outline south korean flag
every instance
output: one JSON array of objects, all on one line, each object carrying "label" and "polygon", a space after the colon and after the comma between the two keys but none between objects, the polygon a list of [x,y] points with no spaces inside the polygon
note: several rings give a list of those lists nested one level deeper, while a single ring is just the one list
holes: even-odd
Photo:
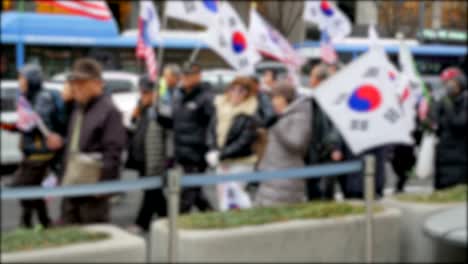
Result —
[{"label": "south korean flag", "polygon": [[352,26],[350,21],[343,12],[332,3],[325,0],[319,1],[305,1],[304,11],[303,16],[304,20],[313,23],[317,25],[321,31],[326,31],[330,37],[332,41],[337,41],[351,34]]},{"label": "south korean flag", "polygon": [[324,82],[316,89],[314,96],[321,107],[328,115],[339,130],[350,148],[356,155],[373,148],[390,144],[412,144],[412,140],[408,132],[407,126],[394,84],[389,76],[387,59],[383,49],[371,49],[332,77]]},{"label": "south korean flag", "polygon": [[166,4],[165,11],[166,16],[191,23],[207,27],[208,28],[216,24],[216,18],[220,12],[220,8],[221,4],[219,0],[201,0],[191,1],[173,0],[165,1]]},{"label": "south korean flag", "polygon": [[257,51],[250,38],[246,27],[238,14],[228,2],[222,2],[220,6],[220,13],[216,24],[208,29],[204,36],[204,40],[208,46],[212,49],[219,55],[229,64],[241,74],[253,74],[255,71],[255,64],[261,60],[261,56]]}]

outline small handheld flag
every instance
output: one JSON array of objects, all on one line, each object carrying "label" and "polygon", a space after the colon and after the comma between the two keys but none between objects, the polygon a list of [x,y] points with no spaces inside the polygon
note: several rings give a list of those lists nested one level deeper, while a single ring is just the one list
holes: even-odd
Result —
[{"label": "small handheld flag", "polygon": [[18,119],[16,125],[18,129],[24,132],[29,132],[37,126],[43,135],[45,136],[49,135],[50,131],[44,124],[42,120],[39,115],[35,112],[32,107],[28,101],[23,95],[19,95],[17,103],[17,109]]},{"label": "small handheld flag", "polygon": [[140,13],[138,21],[138,37],[136,49],[136,56],[145,60],[148,74],[151,80],[155,81],[157,77],[158,67],[155,56],[155,53],[152,46],[152,41],[157,40],[159,34],[160,26],[157,13],[153,3],[147,0],[140,2]]}]

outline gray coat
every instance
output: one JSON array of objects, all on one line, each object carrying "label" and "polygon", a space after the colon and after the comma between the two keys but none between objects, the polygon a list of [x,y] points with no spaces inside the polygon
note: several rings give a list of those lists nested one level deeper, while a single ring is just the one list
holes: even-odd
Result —
[{"label": "gray coat", "polygon": [[[265,154],[259,165],[259,170],[278,170],[290,168],[302,167],[305,165],[304,161],[311,137],[311,114],[310,99],[298,99],[291,104],[275,124],[270,129],[268,136],[268,141]],[[305,201],[305,182],[301,179],[294,179],[292,180],[281,180],[265,181],[261,183],[255,201],[256,205],[270,205],[282,203],[295,203]]]}]

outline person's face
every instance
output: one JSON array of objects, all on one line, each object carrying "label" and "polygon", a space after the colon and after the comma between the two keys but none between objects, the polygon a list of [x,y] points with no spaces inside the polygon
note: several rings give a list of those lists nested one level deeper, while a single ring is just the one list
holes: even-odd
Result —
[{"label": "person's face", "polygon": [[275,95],[274,97],[273,95],[272,101],[273,107],[276,113],[279,114],[283,113],[286,108],[288,105],[287,101],[286,100],[283,96]]},{"label": "person's face", "polygon": [[70,81],[70,86],[71,84],[73,96],[76,101],[81,104],[87,104],[92,98],[102,94],[103,90],[103,84],[101,80],[72,80],[74,81]]},{"label": "person's face", "polygon": [[140,94],[141,102],[144,106],[148,106],[152,105],[155,99],[154,92],[152,91],[141,91]]},{"label": "person's face", "polygon": [[18,77],[18,81],[20,90],[22,94],[26,94],[28,90],[28,83],[25,77],[24,77],[20,74]]},{"label": "person's face", "polygon": [[461,88],[455,80],[449,80],[445,82],[445,87],[449,96],[455,97],[458,96],[461,92]]},{"label": "person's face", "polygon": [[67,102],[73,100],[73,92],[71,86],[69,82],[65,82],[64,87],[62,91],[62,96],[63,100]]},{"label": "person's face", "polygon": [[271,71],[266,71],[263,76],[263,80],[266,85],[271,87],[274,86],[275,80],[274,82],[273,72]]},{"label": "person's face", "polygon": [[309,81],[310,87],[314,89],[320,84],[320,81],[318,77],[318,68],[313,68],[311,71]]},{"label": "person's face", "polygon": [[190,74],[186,74],[183,76],[182,83],[184,88],[191,88],[198,84],[201,80],[201,74],[199,73],[194,73]]},{"label": "person's face", "polygon": [[234,85],[236,86],[231,87],[228,94],[230,103],[236,106],[243,102],[246,98],[247,100],[248,93],[247,89],[239,85]]},{"label": "person's face", "polygon": [[175,74],[174,74],[169,70],[165,70],[163,76],[166,81],[169,88],[175,87],[179,81],[179,80]]}]

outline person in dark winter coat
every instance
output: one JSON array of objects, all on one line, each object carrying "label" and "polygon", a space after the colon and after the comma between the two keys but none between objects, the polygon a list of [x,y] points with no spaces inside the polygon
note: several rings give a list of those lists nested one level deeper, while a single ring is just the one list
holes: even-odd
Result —
[{"label": "person in dark winter coat", "polygon": [[[155,84],[150,80],[148,76],[142,76],[139,81],[140,91],[140,99],[132,117],[132,123],[135,127],[129,150],[129,159],[132,159],[141,176],[145,177],[152,176],[161,176],[165,174],[165,136],[164,129],[156,122],[156,113],[155,104],[157,104],[159,98],[154,88]],[[166,200],[162,189],[152,189],[144,191],[143,200],[137,218],[133,227],[138,234],[143,230],[147,232],[154,212],[160,217],[167,217]]]},{"label": "person in dark winter coat", "polygon": [[435,189],[443,189],[458,184],[467,182],[468,170],[468,96],[466,75],[460,70],[451,68],[442,73],[442,80],[447,91],[447,95],[434,105],[431,111],[431,118],[437,123],[436,133],[439,139],[439,142],[436,148],[436,168],[434,185]]},{"label": "person in dark winter coat", "polygon": [[[63,121],[59,118],[61,114],[58,105],[62,103],[60,96],[42,88],[42,73],[41,68],[37,65],[29,64],[21,68],[18,79],[20,88],[20,92],[30,104],[33,111],[38,114],[44,125],[50,132],[47,136],[40,128],[40,125],[36,124],[32,129],[26,130],[15,124],[7,124],[2,122],[1,128],[13,132],[17,132],[21,133],[21,140],[20,147],[24,157],[20,164],[18,169],[15,174],[12,185],[15,186],[40,186],[42,182],[47,175],[57,150],[62,146],[62,139],[55,131],[59,131],[63,125]],[[45,227],[49,226],[51,222],[47,212],[46,202],[42,199],[20,200],[22,210],[21,225],[29,228],[32,227],[32,216],[36,212],[40,223]]]},{"label": "person in dark winter coat", "polygon": [[[207,131],[214,111],[213,102],[213,95],[211,87],[208,83],[201,83],[201,67],[196,64],[185,64],[182,80],[182,87],[173,93],[172,104],[172,115],[168,116],[161,112],[157,115],[158,122],[164,127],[173,131],[174,137],[175,157],[176,163],[182,166],[185,173],[200,173],[204,172],[207,166],[205,159],[205,155],[208,151],[207,138]],[[193,205],[196,205],[200,210],[205,211],[211,209],[209,202],[203,195],[201,187],[190,187],[182,190],[180,211],[185,214],[190,211]]]},{"label": "person in dark winter coat", "polygon": [[[338,130],[333,125],[331,121],[315,100],[315,99],[308,100],[311,104],[311,110],[312,112],[311,123],[313,134],[312,140],[306,157],[306,164],[310,165],[334,161],[339,161],[343,160],[342,143]],[[323,180],[320,178],[307,179],[307,196],[309,200],[328,198],[329,199],[333,198],[333,191],[328,190],[327,197],[325,197],[326,185],[330,185],[329,180]],[[312,69],[310,77],[310,86],[314,89],[319,86],[320,83],[329,77],[330,73],[327,65],[323,64],[319,64]],[[345,185],[346,176],[340,176],[338,179],[343,191],[345,189]]]},{"label": "person in dark winter coat", "polygon": [[[69,127],[69,133],[67,148],[67,156],[69,155],[71,146],[77,142],[78,152],[91,156],[97,154],[102,162],[102,166],[99,181],[111,180],[119,178],[120,174],[120,168],[122,157],[122,152],[126,144],[126,132],[123,124],[122,115],[118,110],[109,95],[104,95],[103,82],[101,74],[101,66],[93,59],[84,58],[76,61],[68,78],[70,82],[77,105],[72,115]],[[110,217],[109,195],[101,195],[72,198],[65,198],[62,203],[62,218],[65,224],[74,224],[100,222],[108,222]]]},{"label": "person in dark winter coat", "polygon": [[259,120],[259,126],[266,129],[272,126],[277,120],[277,115],[275,112],[272,104],[270,95],[260,89],[260,82],[256,76],[251,76],[250,78],[252,81],[254,86],[253,88],[257,95],[258,107],[257,115]]},{"label": "person in dark winter coat", "polygon": [[[213,168],[216,168],[217,173],[224,174],[245,172],[249,172],[253,171],[257,158],[253,150],[253,145],[256,139],[256,130],[257,126],[256,115],[258,104],[252,81],[248,78],[242,77],[237,77],[229,86],[225,93],[216,97],[214,101],[215,111],[211,124],[209,132],[208,142],[210,149],[206,156],[207,163]],[[237,184],[236,188],[244,189],[244,185],[240,183],[229,183],[228,185],[224,184],[218,185],[218,194],[222,188],[231,188],[233,184]],[[229,209],[226,201],[219,201],[221,211]],[[242,208],[249,207],[249,203],[242,205],[233,205]],[[224,196],[219,198],[223,200]]]},{"label": "person in dark winter coat", "polygon": [[[313,132],[309,123],[312,114],[310,102],[304,98],[297,99],[295,92],[295,88],[286,82],[280,82],[272,89],[273,97],[273,103],[277,112],[280,116],[278,121],[272,126],[268,133],[268,142],[266,151],[259,165],[259,170],[264,170],[268,171],[302,167],[305,165],[304,158],[307,152],[310,140],[313,136]],[[280,204],[305,202],[306,198],[306,187],[304,179],[281,179],[281,180],[262,181],[255,197],[255,204],[259,206],[268,206]]]}]

